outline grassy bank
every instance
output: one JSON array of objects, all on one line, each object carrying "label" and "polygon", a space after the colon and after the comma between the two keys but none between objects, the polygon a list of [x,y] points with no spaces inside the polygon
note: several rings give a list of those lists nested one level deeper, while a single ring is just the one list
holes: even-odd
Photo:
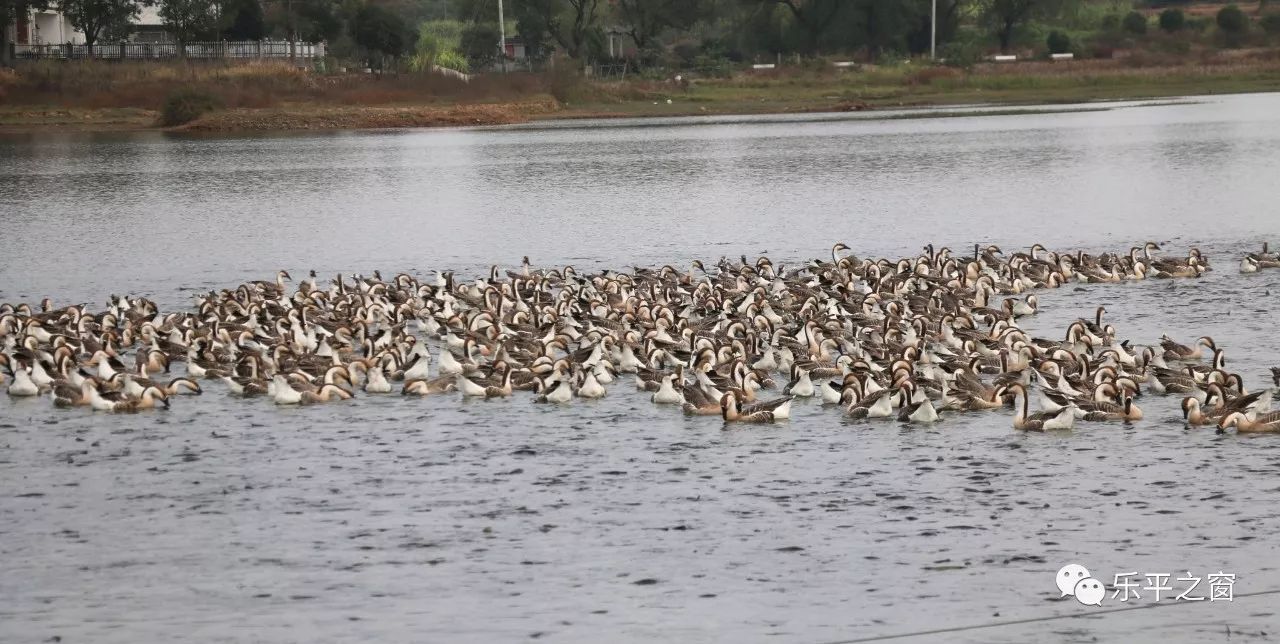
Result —
[{"label": "grassy bank", "polygon": [[676,83],[658,81],[588,82],[563,74],[481,75],[468,83],[433,75],[407,74],[379,78],[362,74],[320,75],[273,63],[222,65],[70,63],[48,62],[0,72],[0,131],[158,129],[166,101],[178,91],[205,96],[209,107],[172,128],[207,131],[251,131],[309,129],[344,129],[517,123],[532,119],[641,116],[716,115],[856,110],[892,107],[984,103],[1007,104],[1083,102],[1100,99],[1146,98],[1202,94],[1280,91],[1280,52],[1262,50],[1221,54],[1174,62],[1138,59],[981,65],[969,70],[909,64],[844,71],[818,68],[793,68]]}]

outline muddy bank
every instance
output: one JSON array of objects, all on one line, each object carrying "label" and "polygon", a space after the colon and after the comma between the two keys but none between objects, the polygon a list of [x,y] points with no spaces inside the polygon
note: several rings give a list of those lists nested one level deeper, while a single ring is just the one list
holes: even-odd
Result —
[{"label": "muddy bank", "polygon": [[536,115],[554,113],[560,106],[552,100],[515,103],[483,104],[445,106],[403,106],[381,107],[358,106],[320,107],[292,107],[261,109],[231,109],[211,113],[175,130],[199,132],[272,131],[304,130],[365,129],[497,125],[525,122]]}]

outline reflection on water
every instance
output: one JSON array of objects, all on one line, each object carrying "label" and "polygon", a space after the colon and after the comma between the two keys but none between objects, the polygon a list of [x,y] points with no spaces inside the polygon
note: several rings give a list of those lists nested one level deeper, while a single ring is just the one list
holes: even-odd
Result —
[{"label": "reflection on water", "polygon": [[[1280,441],[1184,429],[1174,398],[1144,400],[1147,419],[1131,427],[1089,425],[1063,435],[1016,435],[1006,413],[955,417],[931,430],[845,420],[818,405],[801,405],[788,425],[723,430],[717,419],[682,417],[617,384],[605,400],[546,410],[523,397],[496,402],[361,397],[350,404],[292,410],[229,399],[218,385],[164,413],[116,417],[53,409],[47,400],[0,400],[0,639],[86,641],[346,639],[504,641],[540,636],[552,640],[818,641],[1092,611],[1059,598],[1051,577],[1064,563],[1080,562],[1093,571],[1236,572],[1238,594],[1280,588],[1273,541]],[[1271,174],[1280,159],[1280,96],[1256,95],[1099,112],[927,120],[741,119],[667,127],[603,124],[251,138],[177,139],[156,134],[25,137],[0,143],[0,202],[8,245],[0,270],[0,300],[103,301],[110,292],[139,292],[179,307],[190,293],[290,271],[485,271],[492,261],[620,267],[768,252],[786,264],[824,255],[839,240],[863,255],[913,253],[928,240],[964,249],[974,242],[1119,250],[1155,238],[1175,253],[1199,243],[1217,268],[1202,279],[1064,288],[1040,296],[1045,312],[1025,325],[1035,335],[1058,337],[1069,321],[1105,304],[1122,337],[1139,343],[1212,334],[1253,388],[1280,359],[1274,309],[1280,271],[1238,276],[1236,257],[1277,231]],[[939,641],[1115,640],[1124,637],[1184,639],[1260,633],[1275,622],[1266,596],[937,636]]]}]

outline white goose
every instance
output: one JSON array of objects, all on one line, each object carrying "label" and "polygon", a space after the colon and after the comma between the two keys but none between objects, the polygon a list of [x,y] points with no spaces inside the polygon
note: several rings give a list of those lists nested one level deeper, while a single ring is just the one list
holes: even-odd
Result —
[{"label": "white goose", "polygon": [[676,374],[674,373],[663,376],[658,391],[654,393],[651,399],[653,403],[662,404],[683,404],[685,401],[682,392],[676,389],[674,385]]},{"label": "white goose", "polygon": [[382,366],[378,365],[373,367],[366,372],[366,382],[363,389],[368,393],[390,393],[392,390],[392,386],[385,377]]},{"label": "white goose", "polygon": [[426,353],[426,349],[424,346],[421,354],[417,355],[414,361],[409,368],[404,371],[404,380],[409,381],[417,379],[428,379],[430,375],[430,354]]},{"label": "white goose", "polygon": [[582,372],[581,381],[577,394],[579,397],[591,399],[595,399],[604,397],[608,393],[604,386],[600,384],[593,370],[587,370]]},{"label": "white goose", "polygon": [[287,379],[282,375],[275,375],[272,381],[273,386],[272,391],[273,401],[278,405],[297,405],[302,403],[302,394],[291,386]]},{"label": "white goose", "polygon": [[573,392],[570,382],[566,379],[558,377],[549,386],[552,388],[536,398],[538,402],[563,403],[569,403],[573,398]]},{"label": "white goose", "polygon": [[14,381],[7,387],[7,392],[10,396],[19,397],[30,397],[39,395],[39,386],[33,381],[29,372],[24,368],[19,368],[14,371]]}]

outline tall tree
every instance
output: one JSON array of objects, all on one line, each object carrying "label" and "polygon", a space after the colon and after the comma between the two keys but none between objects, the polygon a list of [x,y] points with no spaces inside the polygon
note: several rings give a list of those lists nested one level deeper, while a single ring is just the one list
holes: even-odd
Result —
[{"label": "tall tree", "polygon": [[48,0],[0,0],[0,66],[11,66],[11,44],[7,39],[8,26],[16,23],[19,17],[25,18],[32,9],[42,10],[48,7]]},{"label": "tall tree", "polygon": [[556,11],[556,0],[524,0],[511,7],[510,15],[515,18],[517,31],[525,44],[527,55],[532,58],[540,58],[549,54],[553,46],[550,42],[551,38],[552,21]]},{"label": "tall tree", "polygon": [[584,54],[590,53],[589,49],[592,44],[591,37],[598,34],[598,17],[597,12],[600,0],[566,0],[569,6],[569,14],[567,22],[564,27],[553,32],[553,36],[572,58],[577,59],[584,58]]},{"label": "tall tree", "polygon": [[851,33],[872,58],[876,58],[886,51],[902,51],[908,49],[908,33],[915,23],[919,8],[917,4],[900,0],[853,0],[848,3],[854,28]]},{"label": "tall tree", "polygon": [[[216,29],[216,13],[214,3],[207,0],[160,0],[159,14],[165,26],[179,44],[207,37]],[[185,50],[180,46],[180,55],[185,55]]]},{"label": "tall tree", "polygon": [[781,5],[787,8],[805,37],[805,46],[806,52],[816,51],[824,35],[832,25],[838,15],[849,3],[843,0],[765,0],[765,2]]},{"label": "tall tree", "polygon": [[514,9],[519,30],[528,45],[529,41],[543,42],[547,39],[553,40],[573,59],[587,58],[599,44],[599,10],[600,0],[523,0]]},{"label": "tall tree", "polygon": [[1012,45],[1012,41],[1018,29],[1035,17],[1048,15],[1060,6],[1062,0],[984,0],[980,15],[982,19],[992,30],[998,40],[1002,53],[1007,53]]},{"label": "tall tree", "polygon": [[258,0],[223,0],[221,6],[221,16],[224,26],[221,31],[222,38],[234,41],[259,40],[265,37],[266,32],[263,9]]},{"label": "tall tree", "polygon": [[101,35],[110,27],[130,21],[138,16],[140,8],[136,0],[60,0],[58,4],[61,11],[72,25],[84,34],[85,42],[90,52]]},{"label": "tall tree", "polygon": [[707,4],[701,0],[616,0],[618,15],[627,33],[635,43],[638,49],[643,50],[650,48],[656,38],[666,29],[677,29],[686,30],[706,14]]},{"label": "tall tree", "polygon": [[377,60],[380,69],[385,58],[396,59],[410,51],[414,42],[413,35],[401,17],[394,12],[378,5],[369,4],[361,8],[355,17],[352,35],[356,43],[370,54],[371,59]]}]

